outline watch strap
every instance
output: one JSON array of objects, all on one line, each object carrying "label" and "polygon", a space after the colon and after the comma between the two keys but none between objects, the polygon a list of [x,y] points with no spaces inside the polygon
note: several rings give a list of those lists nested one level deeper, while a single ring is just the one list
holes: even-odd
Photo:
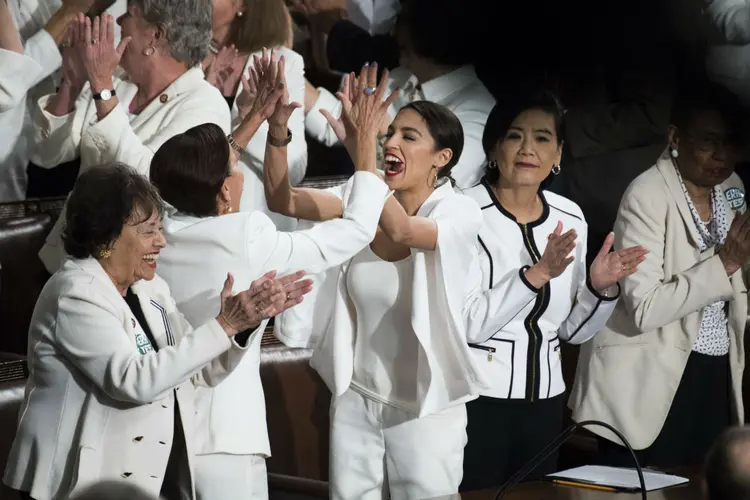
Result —
[{"label": "watch strap", "polygon": [[283,139],[280,139],[270,134],[270,131],[267,136],[267,140],[269,144],[275,147],[285,147],[291,142],[292,138],[292,132],[287,128],[287,137]]},{"label": "watch strap", "polygon": [[[102,97],[101,93],[94,93],[93,95],[93,99],[96,100],[103,100]],[[110,94],[110,99],[116,95],[115,89],[106,89]]]}]

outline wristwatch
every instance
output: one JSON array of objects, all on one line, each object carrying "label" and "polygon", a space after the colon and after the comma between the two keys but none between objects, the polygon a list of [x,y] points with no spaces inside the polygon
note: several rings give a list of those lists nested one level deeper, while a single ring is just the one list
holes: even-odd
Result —
[{"label": "wristwatch", "polygon": [[115,90],[113,89],[111,90],[105,89],[98,93],[93,94],[93,99],[96,100],[107,101],[109,100],[116,95]]},{"label": "wristwatch", "polygon": [[292,135],[291,131],[287,128],[287,137],[283,139],[278,139],[280,138],[275,137],[269,132],[267,136],[267,140],[269,144],[275,147],[285,147],[290,143],[292,139]]}]

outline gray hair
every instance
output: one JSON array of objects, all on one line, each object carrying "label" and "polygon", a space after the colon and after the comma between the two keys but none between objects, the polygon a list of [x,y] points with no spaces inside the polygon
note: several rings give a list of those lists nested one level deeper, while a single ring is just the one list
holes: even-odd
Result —
[{"label": "gray hair", "polygon": [[213,32],[213,9],[211,0],[129,0],[129,3],[140,10],[145,21],[163,29],[171,56],[177,61],[187,63],[189,67],[197,66],[208,55],[209,47]]},{"label": "gray hair", "polygon": [[69,500],[100,500],[104,499],[109,500],[159,500],[159,498],[147,492],[141,488],[133,484],[119,481],[102,481],[85,488],[69,497]]}]

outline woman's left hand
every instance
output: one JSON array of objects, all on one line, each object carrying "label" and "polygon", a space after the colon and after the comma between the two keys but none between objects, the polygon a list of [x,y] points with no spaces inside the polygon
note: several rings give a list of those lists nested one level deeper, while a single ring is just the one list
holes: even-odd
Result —
[{"label": "woman's left hand", "polygon": [[598,254],[592,263],[589,274],[591,285],[597,292],[602,292],[614,285],[621,279],[635,273],[639,264],[645,260],[645,255],[649,252],[640,246],[636,246],[621,250],[611,252],[614,241],[614,233],[610,233],[606,238]]},{"label": "woman's left hand", "polygon": [[82,61],[89,81],[94,92],[111,88],[113,74],[121,59],[131,37],[124,37],[116,48],[114,44],[114,18],[109,14],[104,14],[101,18],[97,17],[92,20],[80,13],[74,22],[78,24],[77,28],[78,38],[75,42],[74,47]]}]

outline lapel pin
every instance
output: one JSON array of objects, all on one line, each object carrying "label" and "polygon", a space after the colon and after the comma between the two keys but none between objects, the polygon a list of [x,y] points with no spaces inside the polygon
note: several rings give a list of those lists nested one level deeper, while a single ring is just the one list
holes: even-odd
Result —
[{"label": "lapel pin", "polygon": [[160,97],[160,102],[163,104],[167,102],[168,100],[168,95],[166,94],[162,94]]}]

